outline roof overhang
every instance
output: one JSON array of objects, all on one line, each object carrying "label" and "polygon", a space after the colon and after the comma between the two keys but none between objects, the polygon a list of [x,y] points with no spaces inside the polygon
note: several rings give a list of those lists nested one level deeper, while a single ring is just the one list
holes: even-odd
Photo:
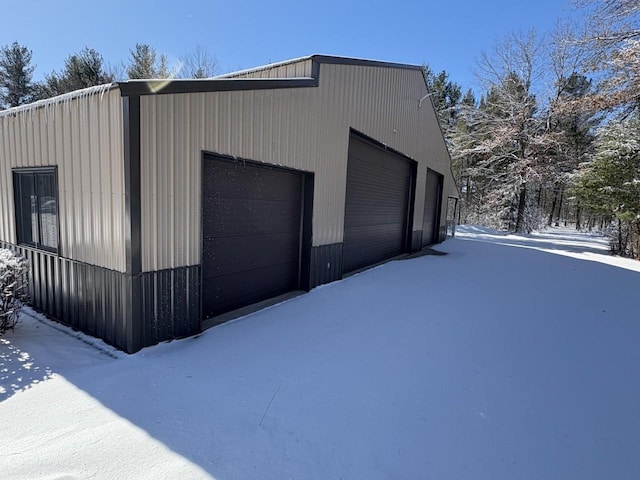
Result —
[{"label": "roof overhang", "polygon": [[287,88],[301,88],[314,87],[318,86],[318,79],[312,78],[253,79],[234,79],[215,78],[209,79],[132,80],[116,83],[123,96],[167,94],[216,92],[248,90],[257,90]]}]

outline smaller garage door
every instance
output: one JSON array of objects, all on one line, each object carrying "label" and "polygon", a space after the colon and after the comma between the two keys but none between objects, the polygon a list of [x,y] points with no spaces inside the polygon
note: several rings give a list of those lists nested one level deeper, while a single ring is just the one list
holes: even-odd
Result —
[{"label": "smaller garage door", "polygon": [[357,136],[351,135],[349,145],[346,194],[343,251],[344,272],[348,272],[380,262],[400,254],[406,251],[410,203],[412,199],[412,191],[413,167],[411,161],[391,151],[384,149]]},{"label": "smaller garage door", "polygon": [[204,159],[203,174],[203,255],[202,266],[203,288],[203,318],[208,318],[300,288],[301,227],[303,174],[287,170],[240,161],[233,161],[216,157],[208,157]]},{"label": "smaller garage door", "polygon": [[426,191],[424,211],[422,245],[425,246],[439,242],[438,234],[439,234],[441,204],[442,198],[442,188],[443,176],[429,169],[427,170]]}]

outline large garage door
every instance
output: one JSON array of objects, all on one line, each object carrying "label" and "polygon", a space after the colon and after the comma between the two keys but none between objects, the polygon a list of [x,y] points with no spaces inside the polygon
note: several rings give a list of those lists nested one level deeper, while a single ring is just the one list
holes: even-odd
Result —
[{"label": "large garage door", "polygon": [[427,173],[425,204],[424,209],[423,230],[422,245],[424,246],[439,242],[438,234],[439,234],[440,217],[442,192],[442,183],[443,177],[439,174],[429,169]]},{"label": "large garage door", "polygon": [[344,272],[352,271],[390,258],[406,251],[410,199],[412,190],[412,167],[411,162],[399,155],[352,135],[350,138],[348,160],[343,253]]},{"label": "large garage door", "polygon": [[300,288],[300,259],[303,174],[297,172],[210,156],[205,158],[203,169],[203,255],[202,266],[203,288],[203,317],[208,318]]}]

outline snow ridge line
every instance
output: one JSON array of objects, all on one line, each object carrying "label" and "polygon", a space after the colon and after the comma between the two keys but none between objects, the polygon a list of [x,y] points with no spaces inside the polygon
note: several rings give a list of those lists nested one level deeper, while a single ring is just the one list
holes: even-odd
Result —
[{"label": "snow ridge line", "polygon": [[113,359],[120,359],[123,357],[111,347],[105,345],[101,345],[102,341],[96,338],[91,338],[80,332],[75,331],[66,326],[59,324],[57,324],[28,308],[21,311],[21,313],[28,316],[42,324],[47,326],[68,336],[76,339]]}]

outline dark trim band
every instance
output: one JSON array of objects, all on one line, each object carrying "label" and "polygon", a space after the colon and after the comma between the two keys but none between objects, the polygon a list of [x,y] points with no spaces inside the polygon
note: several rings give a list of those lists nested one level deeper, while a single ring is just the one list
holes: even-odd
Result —
[{"label": "dark trim band", "polygon": [[408,64],[396,63],[383,61],[362,59],[325,55],[317,55],[317,54],[310,57],[314,62],[329,64],[349,65],[362,66],[389,68],[413,70],[422,70],[422,66]]},{"label": "dark trim band", "polygon": [[141,81],[137,80],[118,83],[122,97],[141,95],[148,95],[215,92],[250,90],[278,89],[291,88],[309,88],[318,86],[317,78],[292,78],[290,79],[219,79],[201,80],[197,79],[191,80],[147,80]]},{"label": "dark trim band", "polygon": [[134,275],[140,273],[142,268],[141,253],[141,188],[140,143],[140,96],[130,96],[123,98],[123,123],[124,157],[125,203],[125,239],[126,273]]}]

